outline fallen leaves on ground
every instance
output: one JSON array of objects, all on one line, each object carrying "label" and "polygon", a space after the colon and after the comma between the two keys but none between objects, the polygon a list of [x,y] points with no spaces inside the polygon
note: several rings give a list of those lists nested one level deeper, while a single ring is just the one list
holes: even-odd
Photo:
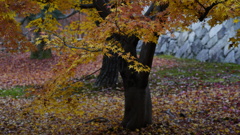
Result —
[{"label": "fallen leaves on ground", "polygon": [[[140,133],[145,134],[151,133],[152,134],[226,134],[240,134],[240,118],[239,120],[240,113],[240,99],[239,86],[223,87],[221,88],[200,89],[191,91],[186,91],[176,94],[163,95],[159,92],[152,92],[153,112],[153,124],[145,128],[135,131],[131,131],[123,129],[119,126],[123,115],[123,108],[124,104],[123,93],[114,91],[105,91],[88,93],[89,95],[84,94],[84,96],[79,95],[79,104],[85,103],[79,107],[84,113],[80,115],[74,115],[73,113],[65,114],[65,118],[60,118],[53,113],[45,113],[44,115],[40,115],[33,112],[24,112],[24,106],[31,102],[31,99],[17,99],[9,98],[0,100],[1,113],[0,122],[1,127],[0,131],[4,134],[18,134],[22,133],[27,134],[104,134],[136,134]],[[108,120],[103,122],[97,120],[89,122],[91,120],[100,117]]]},{"label": "fallen leaves on ground", "polygon": [[[122,92],[111,89],[100,89],[97,91],[86,90],[85,92],[77,94],[77,102],[80,104],[74,109],[80,110],[78,114],[70,111],[66,114],[56,115],[56,112],[39,114],[35,112],[26,110],[33,101],[33,98],[14,98],[8,97],[4,98],[0,97],[0,133],[3,134],[88,134],[124,134],[128,135],[143,134],[230,134],[240,134],[240,90],[240,82],[230,83],[213,82],[213,83],[206,82],[196,83],[191,83],[193,87],[189,86],[190,81],[186,81],[184,77],[178,78],[183,84],[172,83],[169,81],[178,81],[173,77],[165,76],[165,78],[156,78],[160,75],[156,73],[160,70],[164,70],[178,67],[181,63],[173,59],[156,58],[153,64],[154,68],[152,73],[150,86],[152,90],[153,114],[153,124],[147,127],[135,131],[131,131],[124,129],[119,125],[123,117],[124,97]],[[50,79],[52,74],[50,69],[53,68],[58,59],[57,57],[45,60],[32,60],[27,58],[28,54],[24,54],[14,58],[14,55],[1,57],[1,65],[0,74],[3,75],[0,82],[3,84],[2,80],[8,80],[7,87],[18,85],[33,85],[33,82],[23,81],[25,76],[20,74],[31,74],[33,80],[38,84],[45,81],[40,79]],[[79,66],[78,76],[90,74],[100,68],[101,62],[100,58],[95,62],[88,65],[83,65]],[[13,76],[17,76],[19,81],[14,80]],[[72,101],[70,97],[67,104],[71,104]],[[199,79],[193,80],[194,82],[202,81]]]},{"label": "fallen leaves on ground", "polygon": [[[25,53],[23,54],[1,54],[0,57],[0,88],[7,88],[17,86],[18,86],[41,85],[52,78],[54,76],[54,72],[51,70],[57,67],[55,66],[59,61],[59,56],[57,55],[53,55],[53,57],[48,59],[39,60],[37,59],[29,59],[30,53]],[[76,77],[81,77],[81,76],[90,74],[99,69],[100,69],[101,65],[101,56],[99,56],[96,61],[94,61],[88,64],[83,64],[79,66],[76,75]]]}]

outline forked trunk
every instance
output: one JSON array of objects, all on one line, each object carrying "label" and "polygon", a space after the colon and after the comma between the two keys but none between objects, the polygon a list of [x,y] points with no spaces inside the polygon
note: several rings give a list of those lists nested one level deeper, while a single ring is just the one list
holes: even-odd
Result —
[{"label": "forked trunk", "polygon": [[124,96],[125,94],[125,108],[124,117],[122,122],[122,126],[129,129],[133,130],[135,129],[144,127],[152,123],[152,105],[150,91],[148,85],[148,79],[149,73],[143,72],[138,73],[126,67],[121,73],[122,79],[123,77],[123,82],[125,91]]},{"label": "forked trunk", "polygon": [[[122,122],[122,126],[124,127],[132,130],[144,127],[152,123],[152,105],[150,91],[148,86],[148,82],[149,72],[138,72],[132,69],[129,69],[129,65],[132,63],[127,63],[126,61],[122,60],[119,65],[120,68],[119,68],[121,76],[123,80],[123,82],[125,93],[124,92],[125,98],[125,108],[124,117]],[[136,60],[139,62],[150,67],[151,68],[152,63],[155,50],[156,44],[151,42],[149,43],[143,44],[142,47],[139,58]],[[138,38],[134,36],[130,37],[126,37],[117,35],[115,35],[115,40],[120,41],[126,53],[130,52],[133,56],[137,57],[136,51],[136,47],[138,42]]]}]

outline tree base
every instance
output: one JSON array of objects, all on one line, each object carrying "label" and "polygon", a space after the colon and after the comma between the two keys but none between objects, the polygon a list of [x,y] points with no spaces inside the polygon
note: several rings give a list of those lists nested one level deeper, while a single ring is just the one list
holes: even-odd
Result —
[{"label": "tree base", "polygon": [[37,51],[31,52],[30,58],[33,59],[43,59],[52,58],[52,54],[51,49],[46,49],[48,50]]},{"label": "tree base", "polygon": [[132,130],[138,129],[144,127],[145,127],[150,124],[152,124],[152,105],[150,93],[148,86],[145,88],[136,88],[138,87],[127,88],[125,92],[125,109],[124,118],[122,122],[122,126],[125,128]]}]

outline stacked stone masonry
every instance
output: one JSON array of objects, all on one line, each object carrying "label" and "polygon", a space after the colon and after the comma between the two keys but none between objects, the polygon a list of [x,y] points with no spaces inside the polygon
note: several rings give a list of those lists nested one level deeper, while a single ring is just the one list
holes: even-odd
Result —
[{"label": "stacked stone masonry", "polygon": [[229,19],[221,24],[219,24],[213,27],[209,26],[209,24],[205,22],[201,22],[195,23],[189,26],[190,30],[182,32],[174,32],[173,35],[175,36],[170,36],[170,34],[163,35],[159,37],[158,42],[156,49],[156,54],[161,54],[172,55],[179,58],[183,58],[196,59],[205,62],[212,62],[231,63],[235,63],[240,64],[240,46],[228,48],[231,43],[228,39],[236,35],[236,31],[240,28],[240,22],[236,23],[233,23],[233,19]]}]

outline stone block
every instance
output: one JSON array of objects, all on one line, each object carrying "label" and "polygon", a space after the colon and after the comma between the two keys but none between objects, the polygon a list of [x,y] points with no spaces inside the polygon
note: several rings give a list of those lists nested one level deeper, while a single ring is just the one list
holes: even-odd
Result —
[{"label": "stone block", "polygon": [[188,40],[190,42],[194,42],[195,38],[195,34],[196,36],[195,32],[192,31],[189,35]]},{"label": "stone block", "polygon": [[224,47],[229,44],[228,43],[227,39],[228,39],[227,35],[226,34],[225,36],[216,43],[217,44],[213,46],[209,51],[209,55],[211,56],[215,55],[218,51],[224,51],[222,50],[223,48]]},{"label": "stone block", "polygon": [[219,32],[217,33],[218,39],[219,39],[223,38],[227,30],[224,26],[223,26]]},{"label": "stone block", "polygon": [[202,61],[202,62],[206,62],[209,58],[209,52],[208,54],[209,50],[208,49],[204,49],[203,51],[202,49],[196,57],[196,59]]},{"label": "stone block", "polygon": [[224,61],[226,63],[236,63],[235,56],[235,55],[234,51],[231,51],[227,56]]},{"label": "stone block", "polygon": [[[234,25],[234,29],[236,32],[239,28],[240,30],[240,22],[239,22],[235,24]],[[239,17],[239,19],[240,19],[240,18]]]},{"label": "stone block", "polygon": [[187,58],[189,59],[193,59],[194,57],[195,56],[191,53]]},{"label": "stone block", "polygon": [[185,52],[187,52],[188,49],[190,49],[190,44],[187,42],[185,42],[183,46],[177,51],[175,56],[179,58],[181,58]]},{"label": "stone block", "polygon": [[172,39],[178,39],[180,35],[180,32],[173,32],[173,36]]},{"label": "stone block", "polygon": [[226,36],[227,34],[229,38],[234,37],[236,35],[236,31],[235,31],[234,27],[229,27],[226,33]]},{"label": "stone block", "polygon": [[206,35],[202,38],[201,42],[203,46],[204,45],[208,42],[210,38],[208,34],[204,34]]},{"label": "stone block", "polygon": [[201,49],[202,51],[203,46],[201,42],[202,41],[198,39],[194,41],[191,46],[192,46],[192,52],[195,54],[193,55],[197,55],[200,51]]},{"label": "stone block", "polygon": [[198,23],[194,23],[191,25],[191,29],[194,31],[201,27],[202,27],[202,22],[196,22]]},{"label": "stone block", "polygon": [[195,30],[195,35],[196,33],[197,38],[201,39],[206,33],[207,35],[208,30],[206,28],[202,27],[198,28],[200,29]]},{"label": "stone block", "polygon": [[171,53],[173,53],[175,48],[177,45],[176,41],[175,40],[171,40],[168,46],[168,51]]},{"label": "stone block", "polygon": [[211,56],[209,54],[209,61],[212,62],[222,62],[226,59],[225,58],[222,51],[220,51],[215,54]]},{"label": "stone block", "polygon": [[235,54],[235,59],[240,59],[240,50],[238,50]]},{"label": "stone block", "polygon": [[205,28],[209,31],[212,27],[207,23],[205,23],[204,28]]},{"label": "stone block", "polygon": [[169,37],[165,35],[163,35],[158,41],[159,44],[162,45],[167,42],[168,42],[168,41],[170,37]]},{"label": "stone block", "polygon": [[240,58],[238,58],[237,60],[236,58],[236,63],[239,64],[240,64]]},{"label": "stone block", "polygon": [[206,48],[211,48],[217,43],[218,39],[217,35],[215,35],[215,36],[211,38],[208,42],[206,46]]},{"label": "stone block", "polygon": [[155,50],[155,53],[160,54],[160,51],[161,47],[158,43]]},{"label": "stone block", "polygon": [[233,26],[233,19],[232,18],[230,19],[225,21],[223,24],[226,28],[229,28]]},{"label": "stone block", "polygon": [[178,45],[181,46],[184,44],[188,37],[189,32],[187,31],[182,32],[179,36],[178,41]]},{"label": "stone block", "polygon": [[176,54],[179,49],[179,47],[177,46],[174,48],[173,55],[177,55]]},{"label": "stone block", "polygon": [[223,25],[221,24],[219,24],[211,28],[211,31],[210,29],[209,34],[210,38],[212,38],[214,36],[222,29]]},{"label": "stone block", "polygon": [[229,48],[229,45],[227,45],[225,46],[223,52],[225,57],[230,51],[234,50],[234,47]]},{"label": "stone block", "polygon": [[157,43],[159,44],[160,43],[162,39],[162,36],[163,35],[159,36]]},{"label": "stone block", "polygon": [[159,51],[160,54],[164,54],[167,50],[168,43],[165,42],[165,44],[164,42]]},{"label": "stone block", "polygon": [[[234,47],[235,52],[236,52],[240,51],[240,44],[238,47]],[[231,42],[230,41],[230,43],[231,43]]]}]

